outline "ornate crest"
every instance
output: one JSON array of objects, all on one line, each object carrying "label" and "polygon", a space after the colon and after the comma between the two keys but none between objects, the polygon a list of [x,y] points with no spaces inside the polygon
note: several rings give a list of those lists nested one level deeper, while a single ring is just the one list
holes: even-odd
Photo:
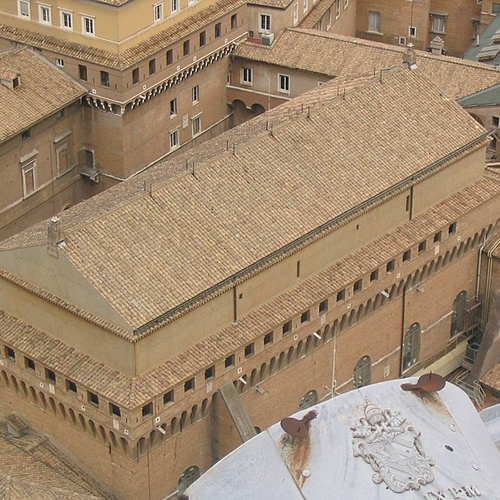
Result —
[{"label": "ornate crest", "polygon": [[434,477],[431,467],[435,463],[432,459],[426,456],[422,448],[419,432],[401,416],[399,412],[388,409],[382,410],[376,405],[366,402],[364,410],[364,417],[360,418],[356,425],[350,428],[353,432],[353,452],[355,457],[361,456],[366,463],[370,464],[374,472],[372,479],[377,484],[384,482],[393,491],[399,493],[410,490],[418,490],[421,486],[433,481]]}]

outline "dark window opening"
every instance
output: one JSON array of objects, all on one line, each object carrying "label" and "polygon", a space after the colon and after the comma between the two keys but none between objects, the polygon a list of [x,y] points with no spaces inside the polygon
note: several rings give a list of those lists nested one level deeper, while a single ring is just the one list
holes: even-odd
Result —
[{"label": "dark window opening", "polygon": [[324,301],[320,302],[319,307],[319,312],[320,314],[325,313],[328,309],[328,301],[326,298]]},{"label": "dark window opening", "polygon": [[283,325],[282,330],[283,335],[286,335],[291,332],[292,328],[292,323],[290,320]]},{"label": "dark window opening", "polygon": [[169,65],[173,63],[173,51],[172,49],[168,49],[166,53],[166,64]]},{"label": "dark window opening", "polygon": [[76,383],[70,380],[67,380],[66,382],[66,386],[67,390],[72,392],[77,393],[77,388]]},{"label": "dark window opening", "polygon": [[205,380],[207,380],[214,377],[215,375],[215,366],[212,365],[212,366],[205,370]]},{"label": "dark window opening", "polygon": [[265,345],[269,344],[273,342],[273,332],[268,332],[264,337],[264,345]]},{"label": "dark window opening", "polygon": [[134,68],[132,72],[132,82],[133,84],[137,84],[139,81],[139,68]]},{"label": "dark window opening", "polygon": [[228,367],[234,366],[235,362],[235,358],[234,354],[229,356],[225,359],[225,368],[230,368]]},{"label": "dark window opening", "polygon": [[355,282],[354,285],[353,290],[354,288],[354,293],[357,293],[362,290],[362,280],[360,279]]},{"label": "dark window opening", "polygon": [[82,80],[87,81],[87,76],[88,78],[87,71],[87,67],[83,65],[78,65],[79,79]]},{"label": "dark window opening", "polygon": [[405,262],[410,260],[411,256],[411,251],[410,249],[406,251],[403,254],[402,260]]},{"label": "dark window opening", "polygon": [[304,312],[301,315],[301,323],[304,323],[309,321],[310,319],[310,312],[309,310]]},{"label": "dark window opening", "polygon": [[45,369],[46,378],[51,382],[55,383],[56,381],[56,376],[55,372],[49,369]]},{"label": "dark window opening", "polygon": [[117,406],[112,403],[109,403],[109,406],[110,414],[119,417],[121,417],[121,409]]},{"label": "dark window opening", "polygon": [[422,241],[418,246],[418,253],[423,253],[426,249],[426,241]]},{"label": "dark window opening", "polygon": [[217,23],[216,25],[215,23],[215,31],[214,29],[215,34],[215,38],[217,38],[221,36],[221,23]]},{"label": "dark window opening", "polygon": [[247,358],[251,357],[254,353],[254,343],[251,343],[245,347],[244,353],[246,358]]},{"label": "dark window opening", "polygon": [[109,73],[105,71],[100,71],[100,75],[101,85],[107,87],[111,86],[110,85]]},{"label": "dark window opening", "polygon": [[233,14],[231,17],[231,20],[230,25],[232,30],[237,28],[237,14]]},{"label": "dark window opening", "polygon": [[206,33],[205,31],[201,31],[199,35],[199,43],[200,47],[201,47],[205,46],[206,42]]},{"label": "dark window opening", "polygon": [[153,410],[153,406],[152,402],[150,402],[142,407],[142,416],[144,417],[148,415],[152,414]]},{"label": "dark window opening", "polygon": [[192,378],[188,380],[187,380],[184,385],[184,392],[188,392],[189,391],[194,390],[195,386],[195,380],[196,379]]},{"label": "dark window opening", "polygon": [[371,272],[370,277],[370,281],[373,281],[371,282],[378,280],[379,275],[379,271],[377,270],[375,270]]},{"label": "dark window opening", "polygon": [[440,242],[442,238],[442,234],[440,230],[439,232],[435,233],[434,237],[433,239],[434,243]]},{"label": "dark window opening", "polygon": [[99,406],[99,397],[95,394],[89,391],[88,392],[88,401],[93,404],[97,406]]},{"label": "dark window opening", "polygon": [[33,359],[26,357],[25,358],[25,367],[28,369],[35,370],[35,363]]},{"label": "dark window opening", "polygon": [[25,140],[31,137],[31,129],[29,129],[24,131],[23,131],[21,135],[22,140]]},{"label": "dark window opening", "polygon": [[393,271],[394,271],[395,267],[395,261],[394,259],[390,261],[389,261],[386,266],[386,271],[389,273]]},{"label": "dark window opening", "polygon": [[336,299],[338,303],[339,302],[345,300],[345,289],[343,289],[338,292],[337,293]]},{"label": "dark window opening", "polygon": [[190,50],[190,44],[189,40],[185,40],[183,44],[183,55],[185,56],[189,54]]},{"label": "dark window opening", "polygon": [[454,223],[450,224],[448,230],[448,234],[451,235],[455,233],[456,232],[456,228],[457,226],[455,221]]},{"label": "dark window opening", "polygon": [[11,348],[6,346],[5,349],[5,353],[6,357],[12,361],[15,361],[15,351]]},{"label": "dark window opening", "polygon": [[174,402],[174,392],[175,391],[171,390],[164,394],[163,398],[163,402],[165,405],[169,403]]},{"label": "dark window opening", "polygon": [[157,60],[153,59],[149,61],[149,66],[148,64],[149,70],[149,75],[153,75],[156,71],[156,61]]}]

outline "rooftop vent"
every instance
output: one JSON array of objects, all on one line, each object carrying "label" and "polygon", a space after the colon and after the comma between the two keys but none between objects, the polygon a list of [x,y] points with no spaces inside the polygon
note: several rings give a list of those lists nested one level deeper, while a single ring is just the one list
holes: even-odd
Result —
[{"label": "rooftop vent", "polygon": [[438,36],[437,36],[431,41],[430,46],[432,55],[442,55],[445,53],[444,46],[444,40],[442,39]]},{"label": "rooftop vent", "polygon": [[412,70],[417,68],[416,59],[416,54],[414,49],[414,45],[410,42],[408,44],[403,58],[403,62]]},{"label": "rooftop vent", "polygon": [[483,47],[478,54],[477,57],[480,61],[492,60],[496,58],[500,52],[500,47],[496,46],[486,46],[488,47]]},{"label": "rooftop vent", "polygon": [[50,219],[48,230],[48,246],[60,248],[65,246],[64,233],[63,235],[62,225],[60,220],[56,215]]}]

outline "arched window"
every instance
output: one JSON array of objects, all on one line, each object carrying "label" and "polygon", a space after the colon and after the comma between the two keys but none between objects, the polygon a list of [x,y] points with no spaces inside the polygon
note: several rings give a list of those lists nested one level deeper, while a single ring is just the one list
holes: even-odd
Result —
[{"label": "arched window", "polygon": [[196,466],[191,466],[183,472],[179,478],[177,487],[179,498],[191,484],[201,476],[201,470]]},{"label": "arched window", "polygon": [[318,394],[315,390],[311,390],[304,395],[299,404],[299,410],[302,410],[310,407],[318,403]]},{"label": "arched window", "polygon": [[357,363],[354,369],[353,376],[353,384],[354,388],[362,387],[371,384],[371,360],[369,356],[363,356]]},{"label": "arched window", "polygon": [[451,325],[450,337],[453,337],[459,333],[465,330],[466,311],[467,295],[467,291],[463,291],[458,294],[453,303]]},{"label": "arched window", "polygon": [[405,334],[403,340],[402,369],[403,373],[416,363],[417,363],[419,358],[420,344],[421,328],[419,323],[413,323],[408,329]]}]

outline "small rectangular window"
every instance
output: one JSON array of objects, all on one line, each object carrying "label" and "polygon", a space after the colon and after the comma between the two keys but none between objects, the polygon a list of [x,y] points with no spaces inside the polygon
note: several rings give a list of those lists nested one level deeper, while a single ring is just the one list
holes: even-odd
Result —
[{"label": "small rectangular window", "polygon": [[73,25],[72,21],[73,17],[71,12],[63,11],[61,11],[61,27],[65,29],[72,30],[73,26]]},{"label": "small rectangular window", "polygon": [[293,322],[289,321],[284,324],[283,323],[282,331],[283,335],[286,335],[291,332],[292,328],[292,323]]},{"label": "small rectangular window", "polygon": [[216,23],[215,25],[214,32],[215,38],[219,38],[221,35],[221,23]]},{"label": "small rectangular window", "polygon": [[245,357],[248,358],[254,355],[254,343],[251,343],[246,346],[244,350]]},{"label": "small rectangular window", "polygon": [[389,261],[386,266],[386,272],[389,273],[393,272],[395,268],[395,261],[394,259],[390,261]]},{"label": "small rectangular window", "polygon": [[424,252],[426,249],[426,242],[425,240],[421,242],[420,242],[418,246],[418,252],[419,254]]},{"label": "small rectangular window", "polygon": [[188,392],[189,391],[194,390],[195,386],[195,379],[193,378],[191,378],[184,383],[184,392]]},{"label": "small rectangular window", "polygon": [[301,265],[300,259],[298,262],[297,260],[296,267],[296,276],[297,278],[300,277]]},{"label": "small rectangular window", "polygon": [[304,312],[301,315],[301,323],[305,323],[310,321],[310,312],[309,310]]},{"label": "small rectangular window", "polygon": [[170,101],[170,116],[172,117],[177,115],[177,99],[175,98]]},{"label": "small rectangular window", "polygon": [[33,359],[26,357],[24,358],[25,362],[25,366],[26,368],[31,370],[35,370],[35,363]]},{"label": "small rectangular window", "polygon": [[158,3],[153,6],[154,14],[154,22],[157,22],[162,20],[163,16],[163,3]]},{"label": "small rectangular window", "polygon": [[201,116],[197,116],[192,119],[192,136],[194,137],[200,134],[201,132]]},{"label": "small rectangular window", "polygon": [[142,407],[142,416],[144,417],[152,414],[153,412],[153,406],[152,402],[150,402]]},{"label": "small rectangular window", "polygon": [[362,280],[360,279],[355,282],[353,287],[354,293],[357,293],[362,290]]},{"label": "small rectangular window", "polygon": [[377,270],[372,271],[370,275],[370,281],[372,282],[378,280],[379,274],[378,268]]},{"label": "small rectangular window", "polygon": [[264,345],[267,345],[272,343],[273,341],[273,332],[268,332],[264,337]]},{"label": "small rectangular window", "polygon": [[376,32],[379,33],[380,31],[380,13],[378,12],[373,11],[369,11],[368,31]]},{"label": "small rectangular window", "polygon": [[84,65],[78,65],[79,79],[85,81],[87,81],[87,67]]},{"label": "small rectangular window", "polygon": [[416,36],[417,30],[415,26],[409,26],[409,37],[412,38],[416,38]]},{"label": "small rectangular window", "polygon": [[174,13],[178,11],[179,7],[179,1],[177,0],[171,0],[171,13]]},{"label": "small rectangular window", "polygon": [[231,30],[233,30],[237,28],[237,14],[233,14],[231,17],[230,26],[231,26]]},{"label": "small rectangular window", "polygon": [[343,290],[338,291],[336,296],[336,300],[337,302],[341,302],[341,301],[345,300],[345,289],[341,289]]},{"label": "small rectangular window", "polygon": [[190,51],[190,44],[189,40],[187,40],[183,42],[183,55],[185,56],[189,55]]},{"label": "small rectangular window", "polygon": [[405,206],[406,212],[409,212],[410,208],[410,196],[408,196],[410,195],[406,196],[406,208]]},{"label": "small rectangular window", "polygon": [[93,36],[94,34],[95,36],[95,22],[94,18],[90,17],[82,16],[82,30],[84,34]]},{"label": "small rectangular window", "polygon": [[167,66],[172,64],[173,62],[173,49],[168,49],[166,53],[166,62]]},{"label": "small rectangular window", "polygon": [[213,365],[211,366],[205,370],[205,380],[207,380],[213,378],[215,375],[215,366]]},{"label": "small rectangular window", "polygon": [[328,309],[328,301],[327,299],[321,302],[320,301],[319,308],[319,313],[321,314],[325,313]]},{"label": "small rectangular window", "polygon": [[88,398],[88,402],[91,403],[96,406],[99,406],[99,399],[98,395],[89,391],[87,392]]},{"label": "small rectangular window", "polygon": [[112,416],[121,417],[121,411],[120,407],[117,406],[112,403],[109,403],[109,409],[110,413]]},{"label": "small rectangular window", "polygon": [[278,91],[284,93],[290,93],[290,75],[278,74]]},{"label": "small rectangular window", "polygon": [[31,137],[31,129],[27,129],[21,133],[21,136],[22,140],[25,140]]},{"label": "small rectangular window", "polygon": [[253,72],[252,68],[243,67],[241,71],[241,83],[248,85],[251,85],[253,82]]},{"label": "small rectangular window", "polygon": [[148,67],[149,71],[149,75],[151,75],[155,74],[156,70],[156,61],[155,59],[151,59],[149,62]]},{"label": "small rectangular window", "polygon": [[492,120],[493,126],[497,128],[500,126],[500,117],[494,116],[493,115]]},{"label": "small rectangular window", "polygon": [[405,262],[409,261],[411,258],[411,250],[409,249],[403,253],[402,261]]},{"label": "small rectangular window", "polygon": [[61,58],[56,58],[55,63],[56,61],[56,66],[60,67],[64,67],[64,60]]},{"label": "small rectangular window", "polygon": [[450,224],[448,230],[448,234],[451,235],[456,233],[456,231],[457,225],[455,221],[454,223]]},{"label": "small rectangular window", "polygon": [[134,85],[138,83],[139,81],[139,68],[134,68],[132,71],[132,82]]},{"label": "small rectangular window", "polygon": [[192,103],[195,104],[199,102],[199,98],[200,94],[199,85],[197,85],[192,88]]},{"label": "small rectangular window", "polygon": [[206,42],[206,31],[201,31],[199,35],[199,46],[201,47],[205,46]]},{"label": "small rectangular window", "polygon": [[30,18],[30,2],[27,0],[19,0],[18,6],[19,14],[20,17]]},{"label": "small rectangular window", "polygon": [[56,119],[59,120],[63,118],[64,116],[64,109],[60,110],[59,109],[56,113]]},{"label": "small rectangular window", "polygon": [[293,24],[294,26],[297,24],[298,20],[298,5],[296,2],[293,6]]},{"label": "small rectangular window", "polygon": [[260,18],[259,31],[267,32],[271,31],[271,16],[266,14],[260,14]]},{"label": "small rectangular window", "polygon": [[228,367],[234,366],[235,362],[235,356],[234,354],[227,357],[226,356],[225,363],[225,368],[230,368]]},{"label": "small rectangular window", "polygon": [[11,348],[7,346],[5,346],[5,355],[9,360],[14,361],[15,361],[15,351]]},{"label": "small rectangular window", "polygon": [[100,75],[101,85],[105,87],[109,87],[110,85],[109,73],[106,71],[100,71]]},{"label": "small rectangular window", "polygon": [[72,381],[67,379],[66,382],[66,390],[72,392],[77,393],[77,388],[76,383]]},{"label": "small rectangular window", "polygon": [[53,383],[56,383],[56,376],[55,372],[51,370],[46,368],[45,371],[45,375],[47,380]]},{"label": "small rectangular window", "polygon": [[167,392],[166,392],[163,397],[163,404],[165,405],[174,402],[174,392],[175,391],[171,390]]},{"label": "small rectangular window", "polygon": [[172,150],[178,147],[179,145],[179,133],[177,129],[170,132],[170,149]]},{"label": "small rectangular window", "polygon": [[442,232],[440,231],[436,233],[435,234],[433,239],[434,243],[440,242],[442,238]]}]

